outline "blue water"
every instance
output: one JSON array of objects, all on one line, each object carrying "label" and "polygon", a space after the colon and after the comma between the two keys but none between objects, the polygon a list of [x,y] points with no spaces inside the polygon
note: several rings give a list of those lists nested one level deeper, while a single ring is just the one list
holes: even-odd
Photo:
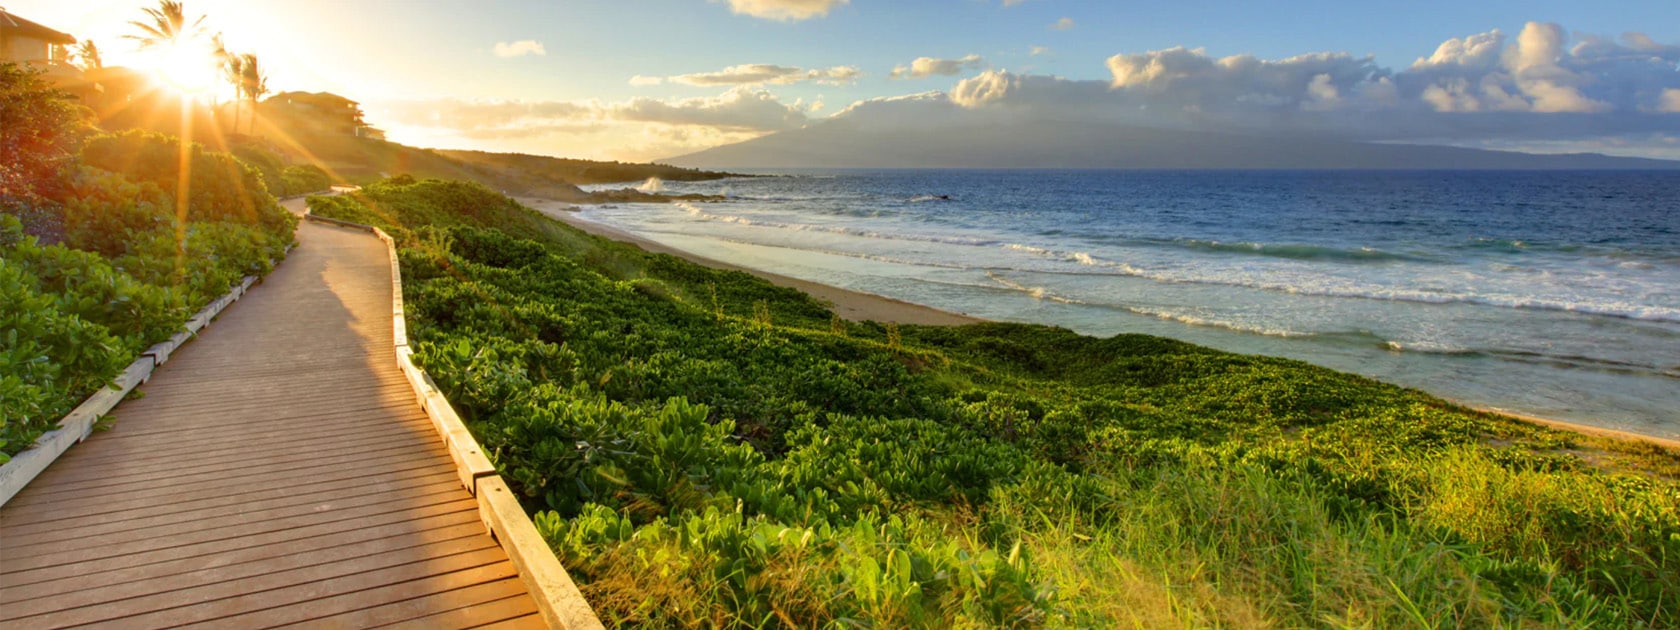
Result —
[{"label": "blue water", "polygon": [[1468,404],[1671,437],[1680,435],[1680,175],[1636,172],[1267,172],[843,171],[695,183],[649,182],[665,192],[726,195],[725,203],[635,204],[586,208],[580,216],[707,257],[991,319],[1054,324],[1097,336],[1142,331],[1234,351],[1291,357],[1424,390]]}]

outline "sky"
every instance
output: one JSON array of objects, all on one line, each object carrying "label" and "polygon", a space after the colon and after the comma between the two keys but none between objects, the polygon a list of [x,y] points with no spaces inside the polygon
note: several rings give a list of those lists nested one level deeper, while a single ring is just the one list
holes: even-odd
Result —
[{"label": "sky", "polygon": [[[257,52],[276,90],[332,91],[362,102],[370,123],[387,130],[392,140],[421,146],[509,151],[599,159],[653,160],[825,121],[835,116],[886,125],[934,126],[961,119],[1008,121],[1038,118],[1252,133],[1299,134],[1387,142],[1429,142],[1535,151],[1585,151],[1680,158],[1680,3],[1673,0],[1272,1],[916,0],[186,0],[186,8],[237,51]],[[5,10],[99,44],[109,65],[145,65],[124,35],[149,3],[136,0],[2,0]]]}]

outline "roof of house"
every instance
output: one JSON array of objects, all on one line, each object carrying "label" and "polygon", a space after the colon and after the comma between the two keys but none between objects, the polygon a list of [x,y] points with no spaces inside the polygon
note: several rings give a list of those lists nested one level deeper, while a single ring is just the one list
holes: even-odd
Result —
[{"label": "roof of house", "polygon": [[47,27],[0,9],[0,33],[9,36],[21,35],[46,41],[55,44],[67,45],[76,43],[76,38],[70,35]]}]

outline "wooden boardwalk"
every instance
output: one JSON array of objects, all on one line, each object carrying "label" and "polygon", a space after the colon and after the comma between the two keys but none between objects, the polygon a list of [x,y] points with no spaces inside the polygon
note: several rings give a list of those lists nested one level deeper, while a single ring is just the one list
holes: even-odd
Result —
[{"label": "wooden boardwalk", "polygon": [[393,624],[427,628],[484,626],[543,627],[534,602],[501,547],[486,533],[475,499],[463,488],[450,457],[395,362],[389,263],[384,245],[364,232],[306,223],[298,227],[300,245],[277,270],[156,371],[140,397],[116,407],[114,427],[73,448],[0,510],[0,627],[45,628],[92,624],[128,629],[196,625],[244,629],[295,624],[355,628]]}]

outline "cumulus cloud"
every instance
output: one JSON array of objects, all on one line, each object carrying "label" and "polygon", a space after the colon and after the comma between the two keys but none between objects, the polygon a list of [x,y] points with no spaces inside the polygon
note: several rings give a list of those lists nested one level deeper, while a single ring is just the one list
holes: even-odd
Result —
[{"label": "cumulus cloud", "polygon": [[836,7],[847,4],[850,0],[727,0],[732,12],[759,18],[781,21],[796,21],[825,16]]},{"label": "cumulus cloud", "polygon": [[1633,146],[1654,146],[1680,134],[1680,47],[1661,44],[1634,32],[1613,39],[1570,34],[1553,24],[1529,24],[1513,39],[1496,30],[1446,41],[1407,68],[1398,71],[1380,66],[1370,57],[1330,51],[1271,60],[1248,55],[1214,57],[1204,50],[1179,47],[1109,57],[1107,80],[1073,80],[1051,76],[986,70],[961,81],[948,93],[891,101],[875,100],[858,103],[843,113],[858,120],[879,114],[902,125],[917,125],[910,111],[921,112],[923,125],[958,119],[1003,124],[1013,120],[1052,120],[1357,140],[1455,143],[1548,142],[1556,146],[1614,146],[1624,154]]},{"label": "cumulus cloud", "polygon": [[[756,86],[768,84],[785,85],[808,81],[826,85],[842,85],[852,83],[863,75],[856,66],[836,66],[824,69],[809,69],[769,64],[744,64],[728,67],[718,71],[669,76],[663,80],[695,86]],[[641,77],[644,83],[636,83],[636,78],[632,78],[632,85],[649,85],[658,83],[657,77]]]},{"label": "cumulus cloud", "polygon": [[510,58],[532,55],[542,56],[547,54],[543,43],[533,40],[519,40],[511,42],[499,42],[493,47],[493,52],[497,57]]},{"label": "cumulus cloud", "polygon": [[894,68],[890,75],[892,79],[923,78],[936,75],[951,76],[980,68],[983,64],[982,58],[977,55],[972,54],[956,59],[945,59],[926,57],[919,57],[908,65],[900,65]]},{"label": "cumulus cloud", "polygon": [[1061,17],[1050,25],[1050,28],[1054,30],[1069,30],[1075,27],[1076,24],[1074,20],[1069,17]]},{"label": "cumulus cloud", "polygon": [[657,76],[634,75],[629,79],[628,83],[633,86],[650,86],[659,85],[664,82],[664,78]]}]

